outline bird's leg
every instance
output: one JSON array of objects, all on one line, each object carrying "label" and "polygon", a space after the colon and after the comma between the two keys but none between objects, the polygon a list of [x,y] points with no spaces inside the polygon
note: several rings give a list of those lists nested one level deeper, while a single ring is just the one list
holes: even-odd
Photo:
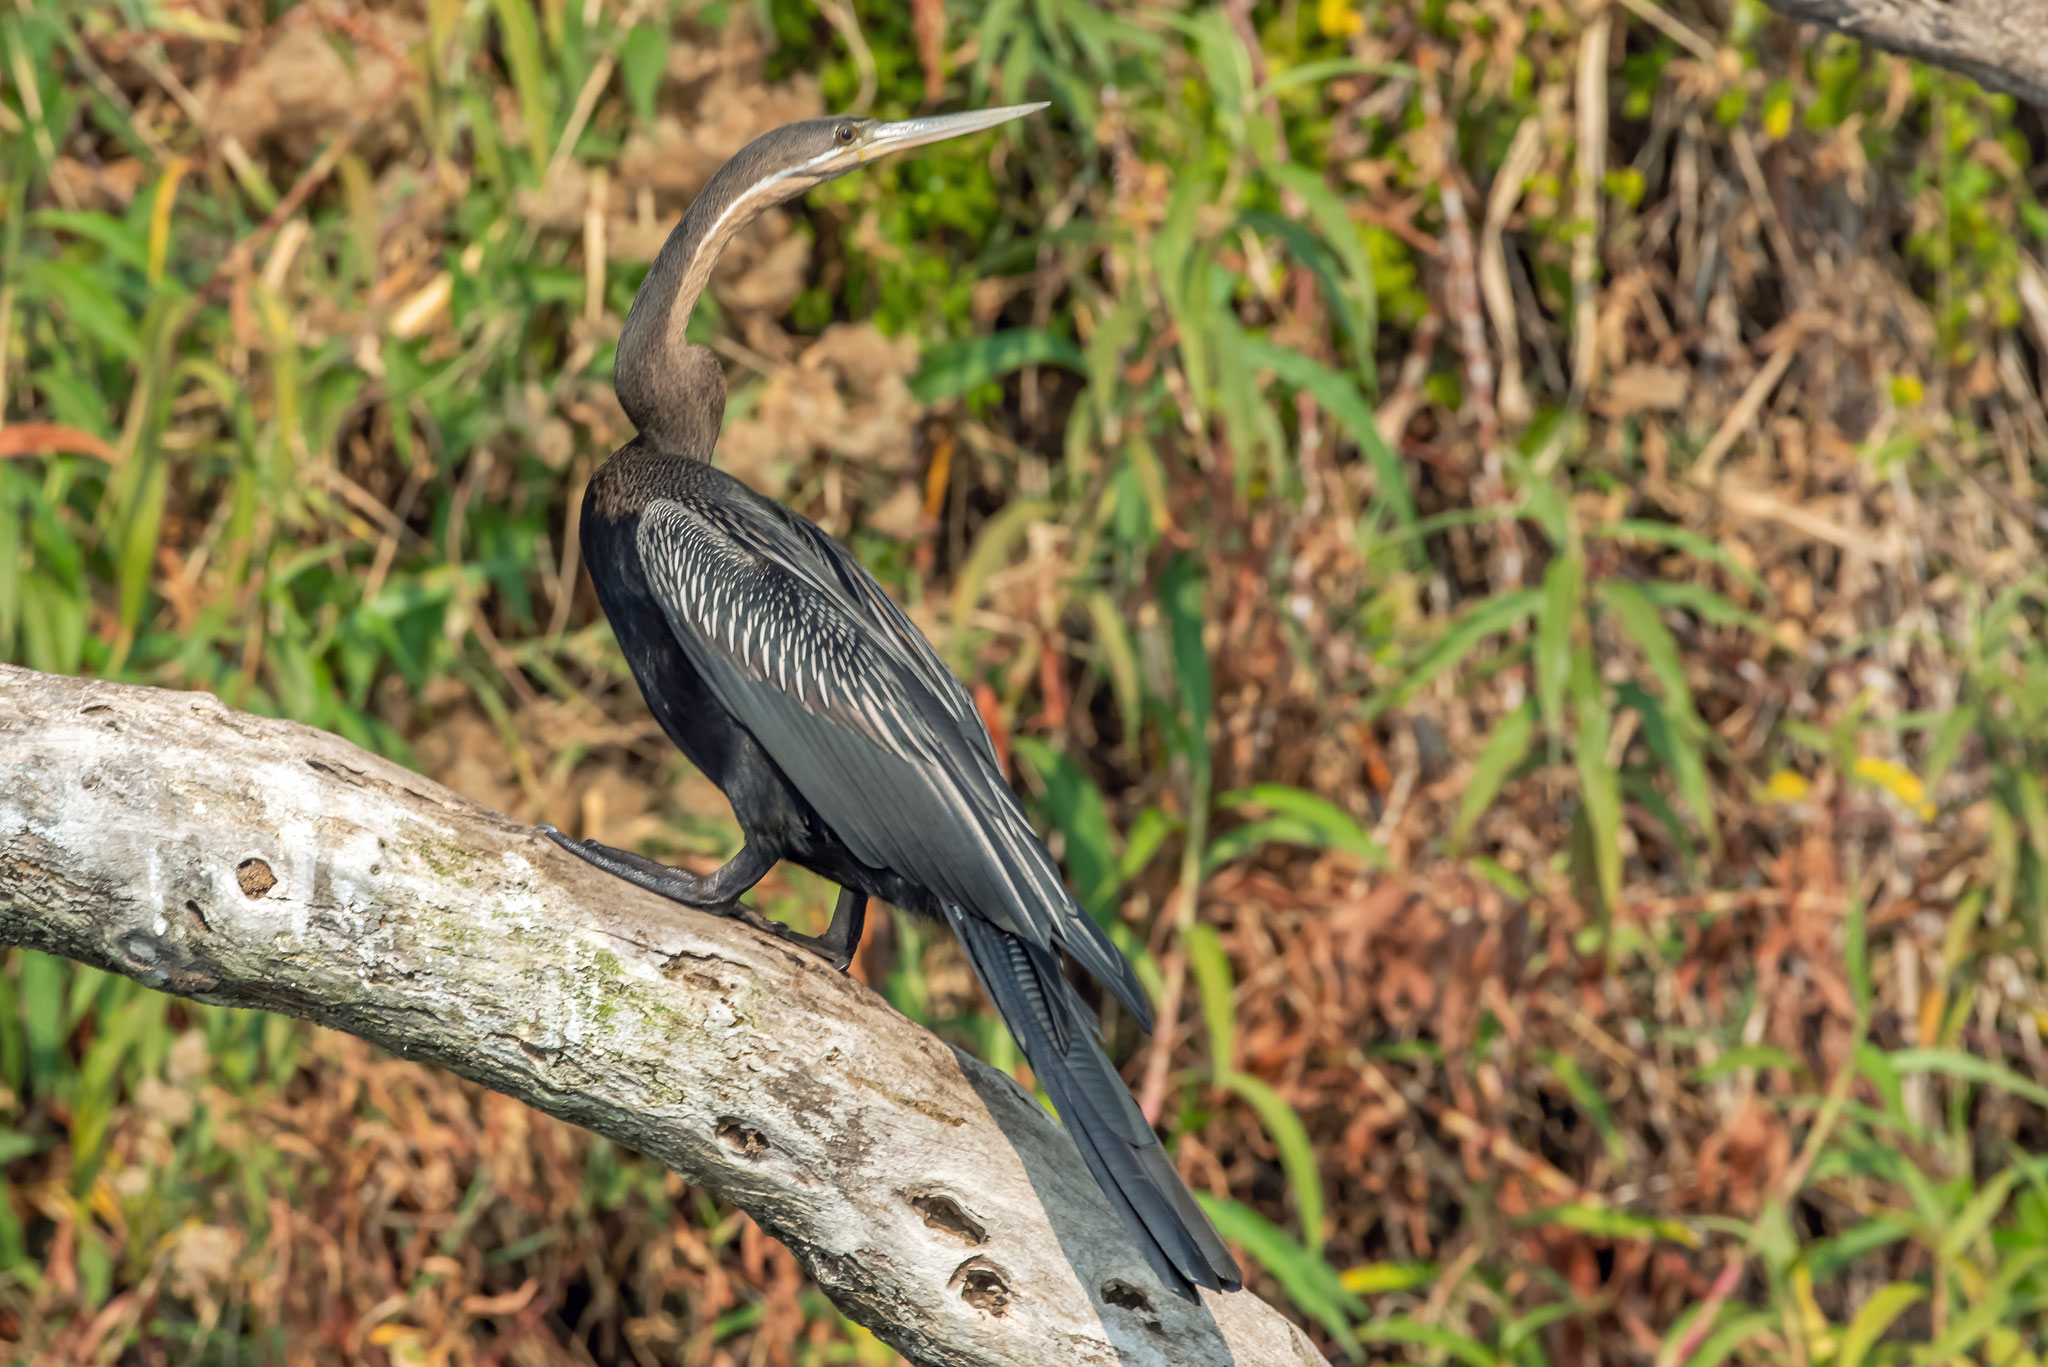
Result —
[{"label": "bird's leg", "polygon": [[825,933],[818,937],[803,935],[771,921],[768,926],[777,934],[808,949],[831,962],[842,973],[849,968],[862,936],[868,896],[850,887],[841,887],[832,920]]},{"label": "bird's leg", "polygon": [[738,902],[773,866],[780,857],[763,842],[750,841],[731,860],[710,875],[700,876],[597,841],[572,839],[555,827],[545,824],[536,828],[553,842],[607,872],[694,909],[734,919],[808,948],[845,972],[858,948],[864,926],[867,895],[842,887],[832,921],[823,937],[802,935]]},{"label": "bird's leg", "polygon": [[554,842],[598,868],[692,908],[749,919],[737,901],[777,863],[777,854],[760,841],[749,841],[731,860],[710,875],[701,876],[592,840],[574,840],[550,824],[536,828]]},{"label": "bird's leg", "polygon": [[835,950],[835,966],[844,971],[848,968],[861,943],[869,897],[865,892],[842,886],[831,924],[822,940]]},{"label": "bird's leg", "polygon": [[868,897],[854,889],[842,887],[832,920],[824,935],[815,937],[801,933],[743,906],[735,906],[729,909],[707,908],[717,914],[734,916],[748,924],[806,949],[831,963],[838,971],[846,972],[861,939]]}]

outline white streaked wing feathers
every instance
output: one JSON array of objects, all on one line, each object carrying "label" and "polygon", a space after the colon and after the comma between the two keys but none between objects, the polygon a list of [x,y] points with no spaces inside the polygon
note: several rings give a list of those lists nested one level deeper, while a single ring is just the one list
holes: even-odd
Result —
[{"label": "white streaked wing feathers", "polygon": [[952,721],[971,706],[949,673],[943,677],[959,700],[929,696],[928,673],[895,642],[863,630],[836,587],[799,558],[807,547],[736,539],[729,528],[680,503],[656,502],[643,513],[639,534],[644,568],[672,626],[701,664],[714,691],[863,861],[895,870],[1038,943],[1072,943],[1075,931],[1052,918],[1071,903],[1004,785],[990,792],[985,783],[1001,779],[977,716],[972,734],[930,725],[934,709]]}]

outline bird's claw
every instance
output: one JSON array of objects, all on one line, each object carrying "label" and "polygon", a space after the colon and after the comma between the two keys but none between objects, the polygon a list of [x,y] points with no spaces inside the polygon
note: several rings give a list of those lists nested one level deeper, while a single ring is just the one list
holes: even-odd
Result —
[{"label": "bird's claw", "polygon": [[[849,970],[853,955],[838,945],[794,931],[738,901],[720,903],[694,901],[692,894],[698,884],[676,870],[634,858],[627,852],[610,850],[593,842],[572,838],[550,823],[537,825],[534,830],[568,851],[691,908],[739,922],[783,940],[797,944],[831,963],[840,972]],[[645,865],[637,870],[621,870],[621,863]]]},{"label": "bird's claw", "polygon": [[851,967],[852,955],[820,938],[803,934],[765,916],[744,904],[735,902],[721,907],[703,908],[713,914],[730,918],[807,950],[830,963],[838,971],[845,972]]},{"label": "bird's claw", "polygon": [[850,970],[852,955],[816,937],[808,936],[778,925],[776,931],[780,937],[795,944],[827,962],[837,971],[844,973]]}]

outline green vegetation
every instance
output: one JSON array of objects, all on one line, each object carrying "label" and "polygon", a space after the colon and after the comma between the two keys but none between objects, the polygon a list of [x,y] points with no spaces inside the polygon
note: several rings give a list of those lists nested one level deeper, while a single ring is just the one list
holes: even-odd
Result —
[{"label": "green vegetation", "polygon": [[[1470,1363],[2036,1364],[2048,1318],[2048,588],[2039,484],[2048,477],[2048,122],[1959,78],[1795,31],[1753,1],[1616,8],[1323,0],[1251,7],[1000,0],[982,6],[518,0],[288,6],[277,0],[21,0],[0,18],[0,659],[187,689],[330,729],[513,812],[683,859],[731,849],[724,808],[653,733],[564,533],[582,479],[628,432],[608,388],[611,347],[653,243],[712,166],[763,126],[868,98],[880,114],[1048,98],[1046,117],[835,182],[740,244],[695,327],[732,362],[727,462],[847,538],[970,681],[1074,882],[1162,1004],[1161,1057],[1122,1028],[1130,1075],[1253,1278],[1337,1356]],[[0,1338],[50,1362],[887,1363],[752,1223],[636,1157],[455,1082],[293,1023],[185,1004],[17,950],[0,973]],[[1010,1068],[1019,1062],[943,935],[885,919],[856,967],[902,1010]],[[829,891],[795,871],[764,886],[764,910],[821,927]]]}]

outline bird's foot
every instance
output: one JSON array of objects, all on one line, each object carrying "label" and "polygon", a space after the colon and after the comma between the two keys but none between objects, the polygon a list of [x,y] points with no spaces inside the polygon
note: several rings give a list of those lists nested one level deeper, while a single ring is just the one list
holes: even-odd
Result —
[{"label": "bird's foot", "polygon": [[844,973],[848,971],[854,956],[842,946],[833,944],[828,937],[813,937],[794,932],[782,926],[779,931],[783,938],[795,943],[828,962],[835,970]]},{"label": "bird's foot", "polygon": [[[734,894],[752,886],[773,860],[752,858],[752,846],[718,872],[705,878],[597,841],[573,839],[551,824],[538,825],[537,832],[592,865],[693,909],[731,919],[799,945],[825,959],[843,973],[850,965],[866,898],[850,914],[842,907],[824,938],[803,935],[742,904]],[[842,894],[843,904],[851,894]]]},{"label": "bird's foot", "polygon": [[814,937],[800,933],[740,903],[734,903],[727,906],[703,908],[713,914],[738,920],[749,926],[801,947],[824,959],[842,973],[849,968],[853,957],[843,946],[832,943],[829,937]]},{"label": "bird's foot", "polygon": [[612,847],[593,840],[580,840],[570,837],[550,823],[536,827],[540,834],[587,862],[612,874],[684,905],[699,909],[711,909],[727,899],[707,887],[708,880],[683,870],[662,864],[633,852]]}]

